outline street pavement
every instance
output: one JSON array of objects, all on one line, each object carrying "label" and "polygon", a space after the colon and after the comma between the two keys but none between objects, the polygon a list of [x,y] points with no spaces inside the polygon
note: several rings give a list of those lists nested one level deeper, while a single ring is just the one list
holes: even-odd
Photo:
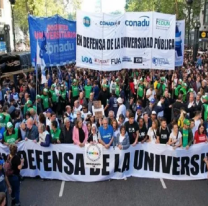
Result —
[{"label": "street pavement", "polygon": [[93,206],[159,206],[208,206],[208,180],[184,181],[177,181],[158,179],[135,178],[131,177],[126,180],[115,180],[100,182],[89,183],[77,182],[68,182],[51,180],[43,181],[40,179],[36,179],[26,178],[21,184],[21,206]]}]

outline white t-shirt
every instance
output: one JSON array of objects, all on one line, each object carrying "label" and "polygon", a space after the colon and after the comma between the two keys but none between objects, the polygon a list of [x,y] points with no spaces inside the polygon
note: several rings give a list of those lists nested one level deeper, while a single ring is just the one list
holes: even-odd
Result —
[{"label": "white t-shirt", "polygon": [[170,140],[171,138],[173,143],[176,139],[177,140],[175,144],[176,145],[178,145],[180,142],[181,137],[182,139],[182,135],[180,131],[178,133],[178,138],[176,134],[175,136],[173,132],[171,132],[170,136]]},{"label": "white t-shirt", "polygon": [[125,134],[123,137],[120,133],[119,138],[119,142],[122,143],[125,137]]},{"label": "white t-shirt", "polygon": [[156,134],[157,132],[154,128],[154,132],[153,129],[150,127],[147,134],[148,135],[150,140],[151,140],[151,143],[156,143],[157,138]]},{"label": "white t-shirt", "polygon": [[198,128],[201,122],[200,120],[195,120],[195,129],[198,130]]},{"label": "white t-shirt", "polygon": [[152,92],[149,88],[146,93],[146,95],[150,95],[151,93],[151,95],[148,99],[149,101],[154,98],[155,94],[156,94],[154,89],[153,91],[152,89]]},{"label": "white t-shirt", "polygon": [[119,106],[117,114],[117,118],[119,118],[119,115],[122,114],[123,114],[125,118],[126,114],[126,106],[123,104]]}]

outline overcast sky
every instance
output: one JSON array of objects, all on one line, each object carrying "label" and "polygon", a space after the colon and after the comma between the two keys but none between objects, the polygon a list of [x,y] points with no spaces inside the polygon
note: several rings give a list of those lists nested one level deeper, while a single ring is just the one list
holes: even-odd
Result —
[{"label": "overcast sky", "polygon": [[[127,1],[123,0],[101,0],[102,2],[102,12],[106,13],[110,13],[118,10],[122,12],[122,13],[124,12],[125,2]],[[96,0],[83,0],[82,7],[81,11],[95,12],[95,10]]]}]

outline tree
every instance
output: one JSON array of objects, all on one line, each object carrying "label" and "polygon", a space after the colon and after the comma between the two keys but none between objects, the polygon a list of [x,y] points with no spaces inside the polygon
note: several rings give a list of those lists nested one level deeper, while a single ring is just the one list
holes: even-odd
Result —
[{"label": "tree", "polygon": [[[187,5],[185,0],[131,0],[126,6],[126,11],[157,11],[162,13],[173,14],[177,14],[177,18],[178,20],[185,19],[187,24],[188,22],[188,5]],[[195,17],[199,16],[200,12],[201,9],[203,5],[203,1],[201,0],[194,0],[192,5],[191,8],[191,25],[193,25],[193,21]]]},{"label": "tree", "polygon": [[14,15],[15,25],[19,26],[25,35],[27,35],[28,31],[28,14],[31,14],[35,16],[43,16],[41,17],[51,16],[57,14],[65,18],[68,18],[68,13],[67,8],[69,7],[74,11],[80,8],[82,0],[17,0],[14,6]]}]

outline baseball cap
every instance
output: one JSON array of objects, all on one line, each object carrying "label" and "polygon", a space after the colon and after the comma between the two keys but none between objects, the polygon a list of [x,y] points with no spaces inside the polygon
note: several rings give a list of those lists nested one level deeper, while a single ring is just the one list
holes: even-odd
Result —
[{"label": "baseball cap", "polygon": [[150,100],[150,103],[154,104],[156,100],[153,98]]},{"label": "baseball cap", "polygon": [[182,82],[182,79],[179,79],[179,82]]},{"label": "baseball cap", "polygon": [[202,98],[203,99],[207,101],[208,101],[208,96],[207,95],[203,95]]},{"label": "baseball cap", "polygon": [[48,108],[46,111],[46,113],[52,113],[53,112],[51,108]]},{"label": "baseball cap", "polygon": [[38,95],[37,94],[36,99],[41,99],[41,97],[42,96]]},{"label": "baseball cap", "polygon": [[46,88],[45,87],[43,91],[45,92],[48,92],[48,89]]},{"label": "baseball cap", "polygon": [[61,87],[64,87],[63,83],[62,85],[61,83]]},{"label": "baseball cap", "polygon": [[140,78],[140,81],[143,82],[145,80],[142,78]]},{"label": "baseball cap", "polygon": [[32,102],[33,101],[29,100],[25,103],[28,105],[32,105]]},{"label": "baseball cap", "polygon": [[190,125],[190,121],[188,119],[184,119],[184,122],[183,123],[188,126]]},{"label": "baseball cap", "polygon": [[161,81],[165,81],[165,77],[161,77]]},{"label": "baseball cap", "polygon": [[102,88],[106,88],[109,87],[105,84],[101,85],[104,87]]},{"label": "baseball cap", "polygon": [[77,82],[77,80],[75,79],[73,79],[73,83]]},{"label": "baseball cap", "polygon": [[123,102],[122,98],[120,96],[117,100],[118,103],[122,104]]},{"label": "baseball cap", "polygon": [[12,128],[13,126],[14,125],[10,122],[7,123],[7,128]]},{"label": "baseball cap", "polygon": [[156,111],[152,111],[152,113],[150,114],[157,115]]},{"label": "baseball cap", "polygon": [[51,87],[55,88],[55,84],[52,84]]},{"label": "baseball cap", "polygon": [[188,94],[190,92],[194,92],[193,88],[191,88],[188,90]]},{"label": "baseball cap", "polygon": [[183,83],[182,86],[187,87],[187,84],[185,83]]},{"label": "baseball cap", "polygon": [[116,80],[116,82],[119,82],[120,81],[118,77]]}]

